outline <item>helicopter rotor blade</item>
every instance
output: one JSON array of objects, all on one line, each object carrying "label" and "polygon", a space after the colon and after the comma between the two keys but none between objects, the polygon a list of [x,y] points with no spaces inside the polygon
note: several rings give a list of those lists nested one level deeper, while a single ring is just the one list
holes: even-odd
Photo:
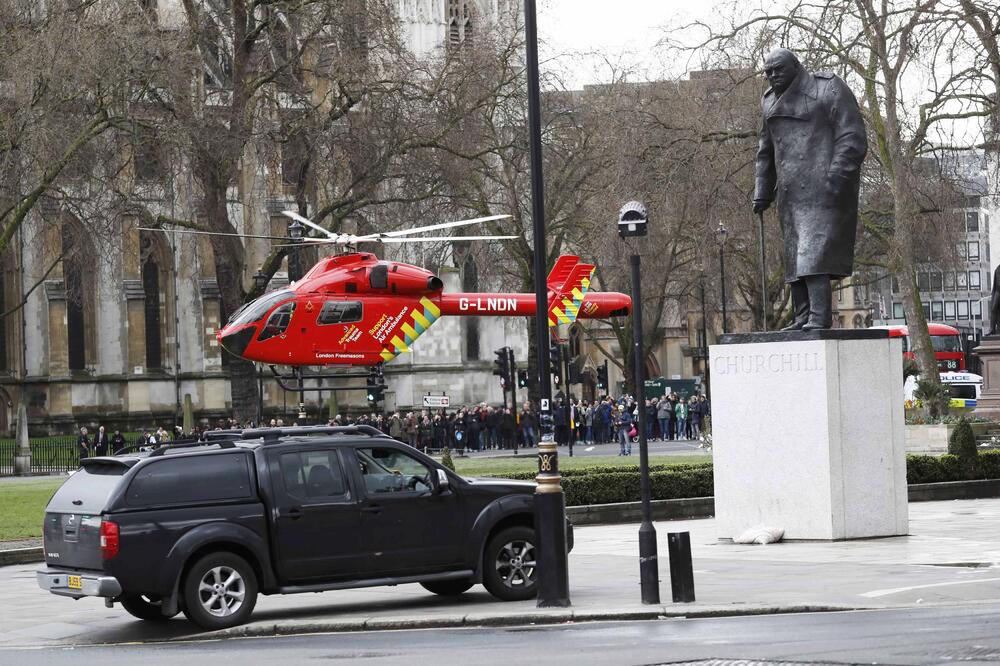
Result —
[{"label": "helicopter rotor blade", "polygon": [[388,244],[431,242],[469,241],[484,240],[505,240],[518,238],[516,236],[436,236],[438,237],[394,238],[359,238],[352,240],[330,239],[305,239],[299,244],[287,244],[275,246],[285,248],[301,247],[306,244],[311,245],[352,245],[365,243]]},{"label": "helicopter rotor blade", "polygon": [[349,234],[337,234],[326,229],[308,219],[294,211],[290,211],[286,210],[281,212],[286,216],[322,233],[330,239],[340,242],[348,242],[356,237]]},{"label": "helicopter rotor blade", "polygon": [[285,236],[281,237],[273,236],[256,235],[233,233],[204,231],[185,229],[172,229],[158,228],[138,227],[139,230],[148,231],[157,231],[165,233],[174,233],[215,236],[232,237],[251,239],[276,240],[283,241],[287,241],[289,237]]},{"label": "helicopter rotor blade", "polygon": [[518,238],[512,234],[503,236],[448,236],[426,237],[397,237],[366,239],[362,238],[357,242],[397,243],[420,242],[440,242],[463,241],[490,240],[505,240]]},{"label": "helicopter rotor blade", "polygon": [[355,237],[358,241],[376,239],[383,239],[411,235],[411,234],[457,227],[488,222],[513,217],[511,215],[505,214],[441,223],[395,231],[378,233]]}]

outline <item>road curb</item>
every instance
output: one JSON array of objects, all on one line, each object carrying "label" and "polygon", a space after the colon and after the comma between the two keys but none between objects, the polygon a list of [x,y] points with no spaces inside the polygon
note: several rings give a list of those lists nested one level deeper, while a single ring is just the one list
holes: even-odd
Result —
[{"label": "road curb", "polygon": [[43,552],[41,547],[36,547],[9,549],[4,550],[0,544],[0,566],[6,566],[20,564],[35,563],[39,563],[43,561]]},{"label": "road curb", "polygon": [[769,606],[709,606],[698,608],[687,608],[682,605],[666,606],[659,605],[641,608],[595,610],[591,609],[577,610],[565,609],[494,615],[482,613],[420,618],[374,618],[341,620],[315,620],[245,625],[231,629],[175,638],[167,642],[184,642],[192,639],[205,640],[228,638],[245,638],[367,631],[387,631],[489,627],[539,626],[583,622],[624,621],[642,621],[719,618],[764,615],[796,614],[869,610],[866,606],[816,605]]}]

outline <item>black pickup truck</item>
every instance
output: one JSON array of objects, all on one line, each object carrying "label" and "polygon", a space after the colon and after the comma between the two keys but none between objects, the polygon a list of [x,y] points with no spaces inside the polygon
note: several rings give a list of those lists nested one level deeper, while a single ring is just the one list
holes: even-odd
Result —
[{"label": "black pickup truck", "polygon": [[167,620],[182,611],[193,623],[210,630],[242,624],[251,615],[258,594],[287,594],[417,582],[435,594],[458,595],[480,582],[501,600],[524,600],[536,595],[535,541],[533,523],[533,482],[465,479],[423,454],[367,426],[274,429],[213,433],[214,441],[163,446],[151,452],[89,459],[55,492],[46,509],[44,531],[45,569],[36,572],[40,588],[67,597],[102,596],[109,607],[117,600],[130,614],[148,621]]}]

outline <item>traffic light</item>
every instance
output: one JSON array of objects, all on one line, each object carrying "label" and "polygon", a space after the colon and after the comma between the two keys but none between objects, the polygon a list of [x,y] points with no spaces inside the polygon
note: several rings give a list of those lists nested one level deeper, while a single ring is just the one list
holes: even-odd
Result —
[{"label": "traffic light", "polygon": [[562,356],[561,345],[557,343],[550,343],[550,347],[549,351],[550,357],[550,371],[553,376],[554,383],[557,385],[562,381]]},{"label": "traffic light", "polygon": [[606,359],[603,364],[597,368],[597,388],[607,391],[608,386],[608,367]]},{"label": "traffic light", "polygon": [[376,405],[382,402],[384,398],[385,386],[384,384],[369,384],[367,387],[367,398],[370,405]]},{"label": "traffic light", "polygon": [[518,388],[528,388],[528,372],[525,368],[524,370],[518,370],[517,374],[518,380]]},{"label": "traffic light", "polygon": [[367,400],[371,406],[375,406],[383,401],[386,387],[382,365],[383,364],[379,364],[370,368],[366,386],[367,392]]},{"label": "traffic light", "polygon": [[504,386],[509,385],[511,377],[510,366],[509,361],[508,348],[504,347],[494,352],[496,358],[494,362],[495,367],[492,374],[500,377]]}]

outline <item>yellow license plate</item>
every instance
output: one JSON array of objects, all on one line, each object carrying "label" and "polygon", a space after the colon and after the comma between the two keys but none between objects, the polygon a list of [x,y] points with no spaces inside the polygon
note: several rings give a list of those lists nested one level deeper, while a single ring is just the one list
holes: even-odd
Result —
[{"label": "yellow license plate", "polygon": [[82,589],[82,582],[80,576],[74,576],[70,575],[72,576],[68,576],[68,587],[72,589]]}]

